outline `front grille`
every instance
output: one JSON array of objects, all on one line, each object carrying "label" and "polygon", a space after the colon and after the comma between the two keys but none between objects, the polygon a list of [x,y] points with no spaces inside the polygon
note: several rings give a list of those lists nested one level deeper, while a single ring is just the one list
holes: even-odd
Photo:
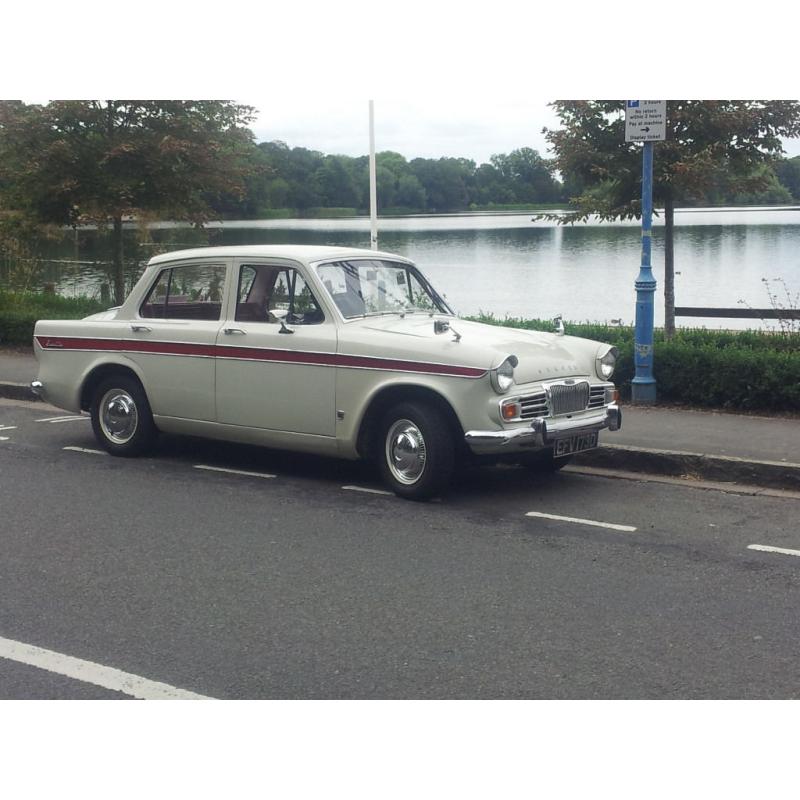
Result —
[{"label": "front grille", "polygon": [[589,402],[589,383],[585,381],[575,383],[565,383],[551,384],[548,388],[551,415],[556,416],[585,410]]},{"label": "front grille", "polygon": [[578,412],[586,410],[594,410],[603,408],[606,404],[605,391],[614,385],[609,383],[591,385],[585,381],[580,381],[572,384],[562,383],[549,384],[548,389],[551,400],[548,404],[548,396],[545,390],[528,395],[519,398],[521,408],[520,419],[525,420]]}]

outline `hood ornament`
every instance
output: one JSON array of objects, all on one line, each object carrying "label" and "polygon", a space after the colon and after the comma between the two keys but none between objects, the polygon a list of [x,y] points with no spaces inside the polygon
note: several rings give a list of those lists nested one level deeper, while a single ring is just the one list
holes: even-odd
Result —
[{"label": "hood ornament", "polygon": [[553,319],[553,323],[556,328],[556,334],[560,336],[565,336],[565,330],[563,322],[563,316],[560,314]]}]

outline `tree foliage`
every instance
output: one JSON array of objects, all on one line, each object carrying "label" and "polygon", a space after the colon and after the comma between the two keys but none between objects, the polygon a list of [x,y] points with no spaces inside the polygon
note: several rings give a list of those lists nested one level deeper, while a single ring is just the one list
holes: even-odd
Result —
[{"label": "tree foliage", "polygon": [[[511,153],[492,156],[491,163],[477,166],[473,160],[462,158],[415,158],[409,161],[400,152],[384,151],[376,153],[376,174],[379,210],[435,211],[461,211],[477,205],[512,204],[518,205],[559,202],[562,188],[553,175],[550,162],[530,148],[522,148]],[[363,212],[369,205],[368,156],[330,155],[300,147],[290,148],[283,141],[262,142],[256,148],[268,169],[256,176],[248,187],[248,206],[240,205],[238,215],[247,216],[256,196],[262,212],[280,208],[289,208],[300,212],[319,207],[349,208]]]},{"label": "tree foliage", "polygon": [[796,202],[800,201],[800,155],[790,159],[783,159],[778,162],[775,167],[775,173],[781,185],[790,193],[792,201]]},{"label": "tree foliage", "polygon": [[245,125],[251,121],[253,109],[226,101],[57,101],[42,105],[27,105],[16,102],[0,102],[0,203],[42,223],[113,225],[115,272],[115,301],[122,301],[122,221],[128,217],[156,217],[201,223],[216,215],[214,208],[245,196],[247,175],[254,170],[252,134]]},{"label": "tree foliage", "polygon": [[[737,193],[754,193],[771,185],[770,167],[782,152],[782,137],[800,136],[800,103],[793,101],[710,101],[676,100],[667,102],[667,139],[654,145],[654,199],[657,204],[669,199],[690,203],[705,199],[724,179],[726,196]],[[641,216],[641,145],[625,142],[624,101],[560,101],[552,104],[561,120],[560,129],[544,131],[555,155],[555,165],[565,179],[572,181],[573,193],[570,197],[574,210],[567,221],[582,219],[594,214],[604,219],[630,218]]]}]

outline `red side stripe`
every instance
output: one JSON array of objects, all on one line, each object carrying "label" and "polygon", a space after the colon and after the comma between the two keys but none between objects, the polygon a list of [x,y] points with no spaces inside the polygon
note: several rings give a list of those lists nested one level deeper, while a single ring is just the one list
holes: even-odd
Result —
[{"label": "red side stripe", "polygon": [[226,346],[139,340],[118,340],[55,336],[36,336],[37,341],[43,349],[54,350],[106,351],[213,357],[272,362],[307,364],[351,368],[373,369],[478,378],[486,374],[486,370],[470,367],[361,356],[234,346]]}]

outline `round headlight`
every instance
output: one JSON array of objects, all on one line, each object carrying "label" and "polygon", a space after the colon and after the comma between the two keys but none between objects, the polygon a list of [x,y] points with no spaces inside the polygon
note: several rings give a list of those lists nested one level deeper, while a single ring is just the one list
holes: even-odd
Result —
[{"label": "round headlight", "polygon": [[512,355],[505,359],[496,369],[491,372],[491,381],[494,389],[498,394],[502,394],[508,391],[514,383],[514,368],[518,363],[518,359]]},{"label": "round headlight", "polygon": [[596,370],[599,377],[607,380],[611,378],[614,372],[618,353],[616,347],[611,347],[601,356],[596,359]]}]

